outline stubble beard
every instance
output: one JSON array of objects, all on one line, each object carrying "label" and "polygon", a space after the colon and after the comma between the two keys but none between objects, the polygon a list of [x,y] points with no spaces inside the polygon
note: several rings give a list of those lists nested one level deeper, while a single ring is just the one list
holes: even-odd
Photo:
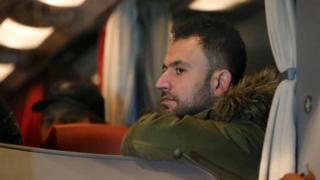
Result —
[{"label": "stubble beard", "polygon": [[[186,115],[193,115],[198,113],[212,106],[215,100],[215,97],[211,94],[210,90],[211,90],[209,81],[206,80],[206,81],[202,87],[195,93],[191,99],[192,100],[180,101],[178,97],[168,92],[162,92],[161,96],[164,97],[169,97],[177,103],[176,107],[173,109],[169,111],[175,114],[179,117],[182,117]],[[163,109],[166,113],[167,111],[168,113],[168,107],[164,106]]]}]

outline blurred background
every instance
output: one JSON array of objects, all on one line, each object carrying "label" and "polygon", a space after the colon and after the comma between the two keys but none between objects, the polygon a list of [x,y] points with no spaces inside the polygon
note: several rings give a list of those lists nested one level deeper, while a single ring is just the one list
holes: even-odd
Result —
[{"label": "blurred background", "polygon": [[41,114],[32,111],[33,104],[45,97],[55,84],[63,81],[80,82],[94,85],[104,97],[105,121],[112,125],[125,127],[129,127],[141,113],[157,107],[158,93],[154,86],[156,80],[161,72],[162,63],[170,37],[170,27],[172,22],[187,14],[205,14],[215,19],[228,22],[239,30],[245,42],[248,56],[248,63],[246,72],[254,72],[266,66],[275,66],[271,51],[267,33],[264,5],[264,0],[170,0],[164,1],[148,0],[24,0],[0,0],[0,94],[7,101],[15,115],[22,133],[24,144],[30,146],[39,146],[39,133]]}]

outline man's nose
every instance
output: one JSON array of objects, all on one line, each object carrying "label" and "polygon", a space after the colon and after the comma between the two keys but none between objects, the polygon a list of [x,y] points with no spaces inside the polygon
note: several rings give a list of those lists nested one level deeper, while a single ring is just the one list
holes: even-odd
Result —
[{"label": "man's nose", "polygon": [[162,74],[161,75],[156,83],[156,88],[163,91],[169,91],[171,87],[170,79],[169,78],[167,74],[166,73],[166,72]]}]

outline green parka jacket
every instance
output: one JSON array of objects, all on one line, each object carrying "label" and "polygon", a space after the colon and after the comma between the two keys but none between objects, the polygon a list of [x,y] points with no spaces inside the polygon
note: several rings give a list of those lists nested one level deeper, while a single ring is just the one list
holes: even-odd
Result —
[{"label": "green parka jacket", "polygon": [[178,161],[185,161],[189,159],[208,169],[221,179],[257,179],[262,148],[269,110],[275,89],[279,82],[279,77],[277,71],[269,68],[258,73],[246,76],[235,86],[231,88],[225,96],[219,98],[215,103],[213,107],[193,116],[187,115],[181,118],[171,114],[150,113],[143,116],[132,126],[123,141],[121,149],[123,155],[136,156],[149,160],[174,160],[182,156]]}]

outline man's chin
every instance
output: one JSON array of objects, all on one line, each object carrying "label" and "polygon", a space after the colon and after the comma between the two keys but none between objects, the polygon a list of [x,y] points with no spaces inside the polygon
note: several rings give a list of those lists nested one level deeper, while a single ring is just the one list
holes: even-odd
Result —
[{"label": "man's chin", "polygon": [[172,100],[162,100],[160,103],[162,107],[163,110],[167,112],[172,112],[174,109],[176,105],[176,102]]},{"label": "man's chin", "polygon": [[173,112],[173,110],[169,107],[165,105],[162,105],[162,109],[161,107],[162,112],[167,113]]},{"label": "man's chin", "polygon": [[166,104],[161,104],[161,112],[164,113],[174,113],[174,108]]},{"label": "man's chin", "polygon": [[184,116],[186,114],[184,112],[180,112],[175,109],[176,108],[171,108],[163,106],[162,105],[161,112],[161,113],[170,114],[172,114],[180,118]]}]

